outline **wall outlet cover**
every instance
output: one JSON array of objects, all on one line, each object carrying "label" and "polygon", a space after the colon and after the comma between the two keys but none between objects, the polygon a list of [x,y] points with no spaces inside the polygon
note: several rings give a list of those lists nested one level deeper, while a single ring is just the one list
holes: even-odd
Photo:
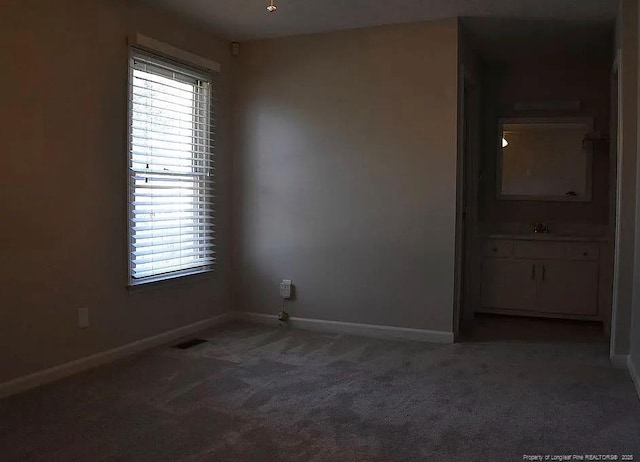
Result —
[{"label": "wall outlet cover", "polygon": [[292,281],[290,280],[284,279],[280,284],[280,294],[281,298],[285,299],[289,299],[291,296],[291,291]]}]

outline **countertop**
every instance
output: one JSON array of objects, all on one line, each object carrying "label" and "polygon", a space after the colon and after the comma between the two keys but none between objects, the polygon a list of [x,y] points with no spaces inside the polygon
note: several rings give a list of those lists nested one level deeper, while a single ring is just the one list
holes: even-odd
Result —
[{"label": "countertop", "polygon": [[592,235],[594,236],[581,235],[555,234],[551,232],[552,233],[538,233],[516,234],[483,234],[481,237],[491,239],[500,239],[523,240],[557,241],[578,242],[608,242],[608,237],[601,235]]}]

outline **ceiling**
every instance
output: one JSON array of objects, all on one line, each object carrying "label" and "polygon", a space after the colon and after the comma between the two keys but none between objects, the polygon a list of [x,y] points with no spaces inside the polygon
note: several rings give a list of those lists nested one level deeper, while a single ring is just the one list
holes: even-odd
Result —
[{"label": "ceiling", "polygon": [[525,56],[530,59],[537,54],[561,53],[606,56],[610,55],[614,48],[614,27],[613,20],[539,19],[472,18],[464,18],[461,23],[466,39],[465,44],[485,58],[502,60]]},{"label": "ceiling", "polygon": [[535,19],[560,19],[586,21],[609,21],[616,17],[617,0],[274,0],[278,8],[275,13],[266,12],[267,0],[143,0],[149,3],[162,6],[188,17],[211,28],[221,37],[234,41],[245,41],[266,38],[348,29],[378,25],[432,20],[455,17],[506,18]]}]

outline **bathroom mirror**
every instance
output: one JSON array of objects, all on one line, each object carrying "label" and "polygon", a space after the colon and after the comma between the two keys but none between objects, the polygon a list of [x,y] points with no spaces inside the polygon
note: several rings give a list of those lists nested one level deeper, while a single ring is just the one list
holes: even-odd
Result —
[{"label": "bathroom mirror", "polygon": [[588,118],[530,118],[528,119],[503,119],[499,121],[497,170],[497,185],[498,199],[511,200],[574,201],[582,202],[591,200],[592,157],[592,147],[590,142],[585,141],[593,130],[593,120]]}]

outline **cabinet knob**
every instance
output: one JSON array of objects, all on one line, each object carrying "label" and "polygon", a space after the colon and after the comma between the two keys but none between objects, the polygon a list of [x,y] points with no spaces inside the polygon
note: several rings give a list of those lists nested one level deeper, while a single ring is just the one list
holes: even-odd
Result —
[{"label": "cabinet knob", "polygon": [[495,247],[491,250],[493,250],[493,252],[497,252],[498,250],[499,249]]},{"label": "cabinet knob", "polygon": [[583,256],[587,257],[585,256],[588,256],[588,252],[584,252],[583,255]]}]

